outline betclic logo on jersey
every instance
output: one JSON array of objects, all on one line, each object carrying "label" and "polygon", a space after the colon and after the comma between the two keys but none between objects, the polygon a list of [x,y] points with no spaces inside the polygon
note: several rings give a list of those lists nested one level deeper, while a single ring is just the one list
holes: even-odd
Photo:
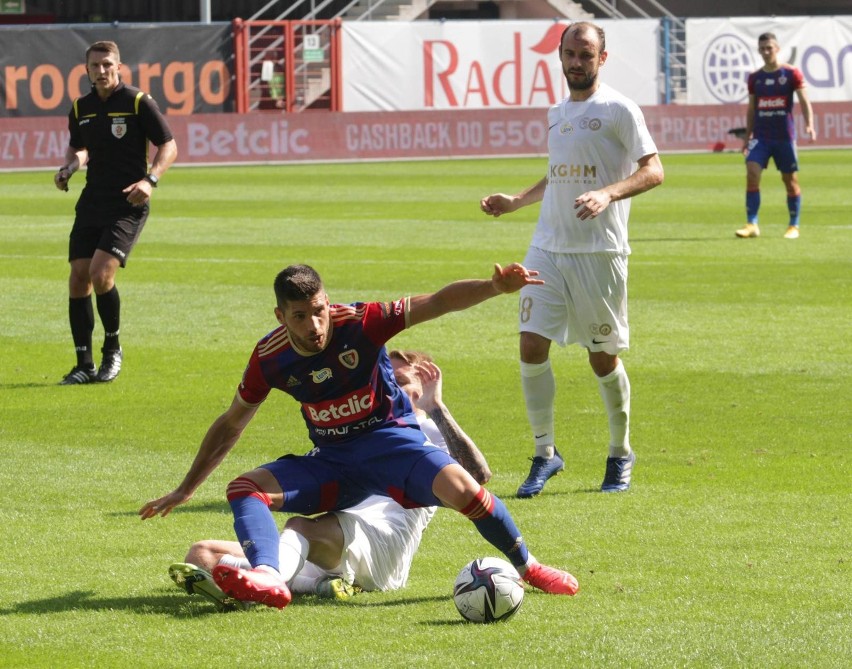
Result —
[{"label": "betclic logo on jersey", "polygon": [[369,416],[374,406],[375,398],[373,387],[367,385],[346,396],[318,403],[303,403],[304,413],[316,427],[333,427],[356,422]]},{"label": "betclic logo on jersey", "polygon": [[757,107],[759,110],[776,109],[786,109],[787,104],[787,100],[786,96],[780,95],[781,96],[760,97],[757,101]]}]

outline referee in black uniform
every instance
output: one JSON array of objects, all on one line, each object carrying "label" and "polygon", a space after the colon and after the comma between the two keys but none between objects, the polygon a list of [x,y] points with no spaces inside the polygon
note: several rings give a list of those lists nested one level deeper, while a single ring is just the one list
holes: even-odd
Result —
[{"label": "referee in black uniform", "polygon": [[[54,176],[55,187],[67,191],[71,175],[87,164],[86,184],[76,205],[76,215],[69,242],[69,318],[77,359],[76,364],[59,384],[66,385],[113,381],[120,372],[123,354],[119,341],[120,299],[115,283],[116,268],[125,266],[127,258],[138,239],[149,213],[149,200],[160,179],[177,157],[176,143],[165,119],[154,100],[147,94],[120,81],[119,69],[121,64],[118,46],[112,41],[98,41],[86,50],[86,68],[93,87],[89,94],[74,101],[69,117],[70,137],[64,164]],[[94,289],[98,314],[105,330],[100,368],[95,368],[92,347],[94,316],[91,295]],[[149,143],[157,147],[148,170]]]}]

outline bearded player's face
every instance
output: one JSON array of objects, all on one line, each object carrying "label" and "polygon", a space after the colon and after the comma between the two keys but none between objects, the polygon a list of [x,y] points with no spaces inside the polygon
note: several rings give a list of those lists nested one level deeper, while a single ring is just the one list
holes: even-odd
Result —
[{"label": "bearded player's face", "polygon": [[309,299],[284,303],[283,309],[276,307],[275,312],[279,322],[287,327],[291,342],[297,350],[307,353],[316,353],[324,350],[328,343],[330,331],[330,314],[328,297],[325,292],[321,291]]},{"label": "bearded player's face", "polygon": [[597,80],[599,69],[606,59],[607,51],[601,51],[598,37],[594,30],[579,28],[575,30],[570,30],[564,35],[561,47],[560,54],[563,72],[569,89],[578,91],[591,89]]}]

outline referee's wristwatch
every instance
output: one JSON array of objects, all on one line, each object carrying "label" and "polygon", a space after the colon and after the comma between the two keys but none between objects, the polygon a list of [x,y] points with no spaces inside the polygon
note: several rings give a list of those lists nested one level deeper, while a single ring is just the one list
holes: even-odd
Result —
[{"label": "referee's wristwatch", "polygon": [[150,183],[152,187],[156,188],[158,184],[159,180],[157,176],[153,174],[149,173],[143,178],[146,180]]}]

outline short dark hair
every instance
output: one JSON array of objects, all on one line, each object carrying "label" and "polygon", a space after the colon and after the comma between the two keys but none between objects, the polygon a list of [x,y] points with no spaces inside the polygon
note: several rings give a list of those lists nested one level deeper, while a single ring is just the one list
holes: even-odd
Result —
[{"label": "short dark hair", "polygon": [[99,52],[104,52],[114,54],[116,60],[120,62],[120,55],[118,45],[112,41],[98,41],[91,44],[87,49],[85,53],[85,59],[87,64],[88,62],[89,54],[94,51]]},{"label": "short dark hair", "polygon": [[758,42],[760,42],[772,40],[778,42],[777,38],[775,34],[771,32],[767,32],[762,34],[758,38]]},{"label": "short dark hair", "polygon": [[286,302],[309,300],[323,289],[323,282],[318,273],[311,266],[300,264],[288,266],[277,275],[274,282],[274,289],[277,301],[279,307],[283,307]]},{"label": "short dark hair", "polygon": [[565,35],[572,29],[590,30],[596,33],[598,37],[600,45],[599,51],[602,52],[606,50],[605,32],[601,27],[591,22],[585,21],[577,22],[568,25],[563,32],[560,39],[560,50],[561,50]]}]

